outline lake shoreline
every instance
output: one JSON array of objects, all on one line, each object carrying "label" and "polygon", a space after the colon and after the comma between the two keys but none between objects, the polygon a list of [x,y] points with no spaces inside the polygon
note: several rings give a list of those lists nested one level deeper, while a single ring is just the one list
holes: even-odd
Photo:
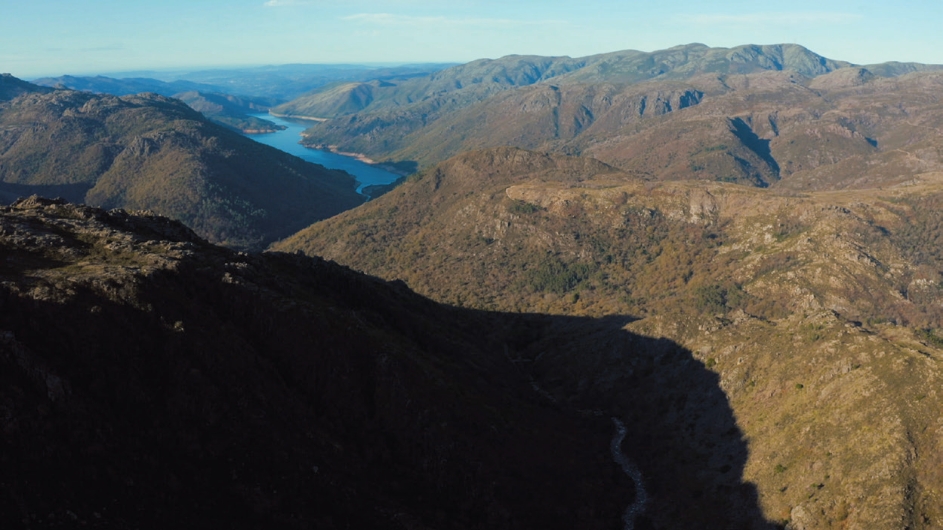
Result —
[{"label": "lake shoreline", "polygon": [[253,115],[262,119],[269,119],[286,129],[272,134],[250,135],[243,133],[246,137],[297,156],[303,159],[329,168],[345,171],[352,175],[359,183],[358,192],[369,186],[385,186],[411,174],[410,167],[395,163],[374,161],[364,154],[358,153],[343,152],[336,148],[330,149],[325,146],[313,147],[304,143],[306,139],[303,133],[308,126],[295,116],[282,118],[272,113]]},{"label": "lake shoreline", "polygon": [[[393,164],[385,162],[379,162],[362,153],[342,151],[335,145],[318,144],[310,145],[304,142],[309,137],[302,132],[301,134],[302,140],[298,143],[306,148],[311,149],[328,152],[338,155],[352,158],[361,162],[403,177],[411,175],[413,173],[402,169]],[[294,119],[319,122],[325,122],[329,119],[316,117],[295,115],[288,115],[273,113],[269,110],[268,115],[274,117],[284,119]]]},{"label": "lake shoreline", "polygon": [[[315,144],[313,145],[306,144],[302,140],[301,145],[309,149],[324,151],[334,154],[355,159],[361,162],[404,177],[408,176],[412,174],[399,168],[394,164],[383,162],[378,162],[362,153],[340,151],[336,145]],[[306,138],[303,133],[302,138]]]},{"label": "lake shoreline", "polygon": [[268,115],[278,118],[287,119],[296,119],[300,120],[320,122],[325,122],[329,120],[326,118],[315,117],[298,115],[290,115],[280,114],[269,112],[268,111]]}]

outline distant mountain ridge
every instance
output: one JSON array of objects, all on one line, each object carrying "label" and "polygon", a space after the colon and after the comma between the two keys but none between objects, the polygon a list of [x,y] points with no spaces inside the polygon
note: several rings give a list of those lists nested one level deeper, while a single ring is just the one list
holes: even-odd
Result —
[{"label": "distant mountain ridge", "polygon": [[[273,112],[327,118],[306,130],[306,144],[362,153],[373,158],[415,161],[425,168],[464,151],[500,146],[591,156],[649,179],[700,179],[729,181],[761,186],[784,185],[821,187],[875,185],[891,176],[887,159],[900,147],[907,128],[902,115],[865,117],[872,105],[883,104],[897,90],[906,104],[920,109],[918,120],[932,122],[937,110],[923,95],[921,85],[933,82],[942,66],[911,63],[888,63],[864,67],[829,59],[795,44],[714,48],[695,43],[655,52],[623,51],[577,59],[518,56],[478,61],[401,83],[353,83],[324,90],[275,108]],[[831,143],[826,151],[809,147],[826,130],[850,136]],[[859,180],[851,175],[850,166],[869,168],[871,175]],[[920,159],[919,170],[935,167],[936,161]]]},{"label": "distant mountain ridge", "polygon": [[[358,111],[372,111],[409,105],[423,98],[445,94],[458,94],[474,86],[479,97],[489,94],[501,87],[520,87],[553,80],[555,84],[596,82],[633,83],[654,79],[685,79],[700,73],[742,74],[770,70],[791,70],[811,78],[852,64],[828,59],[801,46],[789,44],[768,46],[745,45],[733,48],[711,48],[702,44],[691,44],[654,52],[629,50],[596,55],[581,58],[526,56],[512,55],[493,60],[484,59],[453,67],[424,77],[407,80],[400,83],[383,85],[384,90]],[[322,96],[316,92],[278,107],[275,112],[315,115],[308,110],[312,104],[323,104],[328,95]],[[326,114],[318,117],[329,118],[338,114]]]},{"label": "distant mountain ridge", "polygon": [[88,77],[67,76],[51,78],[41,78],[33,81],[37,85],[55,88],[63,88],[117,96],[134,95],[142,93],[154,93],[183,100],[191,107],[220,124],[242,132],[259,133],[278,131],[280,127],[271,122],[249,116],[253,112],[264,112],[282,101],[269,98],[245,96],[241,97],[222,93],[223,88],[219,86],[180,80],[168,82],[150,78],[114,78],[102,76]]},{"label": "distant mountain ridge", "polygon": [[210,82],[202,82],[185,79],[164,80],[148,77],[119,78],[104,76],[65,76],[40,78],[33,81],[37,85],[53,88],[65,88],[119,96],[151,92],[166,96],[181,98],[194,108],[218,123],[245,133],[265,133],[279,130],[279,126],[269,121],[246,115],[252,111],[263,112],[274,106],[322,86],[334,83],[340,78],[340,83],[368,79],[387,79],[402,80],[424,75],[449,65],[423,65],[377,68],[354,65],[286,65],[250,68],[210,70],[178,74]]},{"label": "distant mountain ridge", "polygon": [[219,86],[182,80],[167,82],[151,78],[124,78],[120,79],[103,76],[79,76],[66,75],[58,77],[37,78],[31,82],[35,84],[52,88],[66,88],[102,94],[109,94],[117,96],[132,95],[147,92],[151,92],[166,96],[172,96],[178,93],[191,91],[220,92],[224,89]]},{"label": "distant mountain ridge", "polygon": [[112,73],[96,76],[61,76],[35,79],[36,83],[52,87],[61,84],[69,88],[105,93],[113,93],[119,90],[129,91],[122,95],[150,91],[167,95],[188,91],[220,92],[245,97],[260,97],[288,101],[319,87],[340,81],[364,81],[374,79],[403,79],[423,75],[455,65],[452,63],[430,63],[387,67],[380,66],[325,64],[292,64],[255,67],[236,67],[174,72],[142,71],[123,73]]}]

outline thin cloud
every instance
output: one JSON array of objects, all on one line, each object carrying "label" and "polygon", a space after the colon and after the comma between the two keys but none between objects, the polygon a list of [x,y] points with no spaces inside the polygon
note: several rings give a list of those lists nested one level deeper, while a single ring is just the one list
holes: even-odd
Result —
[{"label": "thin cloud", "polygon": [[689,23],[700,25],[744,25],[767,24],[789,25],[812,24],[843,24],[852,23],[862,19],[863,15],[848,13],[826,12],[789,12],[785,13],[769,13],[727,14],[703,14],[683,15],[679,17]]},{"label": "thin cloud", "polygon": [[105,46],[82,48],[80,51],[85,52],[103,52],[120,51],[124,51],[125,47],[120,44],[114,44]]},{"label": "thin cloud", "polygon": [[289,6],[306,5],[311,3],[310,1],[300,0],[267,0],[262,6],[269,7],[278,7]]},{"label": "thin cloud", "polygon": [[440,16],[411,16],[386,13],[363,13],[342,17],[340,19],[365,24],[388,26],[468,26],[491,27],[555,25],[567,24],[565,21],[553,20],[546,20],[528,21],[508,19],[488,18],[452,18]]}]

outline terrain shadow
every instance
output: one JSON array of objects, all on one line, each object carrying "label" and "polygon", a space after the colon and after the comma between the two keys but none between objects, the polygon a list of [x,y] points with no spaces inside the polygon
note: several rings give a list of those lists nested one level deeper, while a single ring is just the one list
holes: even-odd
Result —
[{"label": "terrain shadow", "polygon": [[547,397],[563,410],[621,420],[628,430],[623,446],[624,453],[640,468],[649,502],[635,528],[779,528],[764,518],[755,486],[741,480],[749,449],[716,373],[707,369],[691,352],[669,339],[642,336],[624,329],[635,318],[623,316],[592,318],[526,314],[516,315],[504,314],[497,319],[506,323],[502,331],[514,362]]},{"label": "terrain shadow", "polygon": [[[40,526],[54,519],[108,527],[355,528],[561,528],[616,529],[637,491],[610,454],[614,415],[629,428],[622,450],[640,467],[650,502],[635,528],[772,528],[762,517],[753,487],[739,480],[748,451],[715,375],[676,344],[626,332],[624,316],[599,319],[497,313],[444,306],[415,294],[401,282],[385,282],[320,259],[279,253],[243,254],[208,245],[159,222],[135,237],[179,240],[190,250],[176,255],[174,265],[144,273],[101,266],[101,276],[56,277],[50,269],[32,277],[33,290],[12,287],[28,270],[0,270],[0,399],[0,520],[5,528]],[[117,214],[98,211],[96,221],[124,230],[135,225]]]},{"label": "terrain shadow", "polygon": [[743,119],[738,117],[733,119],[728,119],[731,126],[731,131],[743,144],[757,155],[766,163],[777,179],[780,178],[781,170],[778,163],[772,155],[770,147],[770,140],[760,138],[753,130]]}]

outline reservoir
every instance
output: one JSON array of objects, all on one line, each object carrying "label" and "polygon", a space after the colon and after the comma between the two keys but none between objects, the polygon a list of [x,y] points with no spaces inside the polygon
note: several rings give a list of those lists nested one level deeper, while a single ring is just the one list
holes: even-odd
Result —
[{"label": "reservoir", "polygon": [[296,120],[291,120],[275,117],[268,114],[255,114],[256,117],[270,121],[286,127],[287,129],[273,133],[246,135],[254,140],[299,157],[307,161],[319,164],[328,168],[342,170],[354,176],[359,184],[357,190],[360,193],[365,186],[390,184],[401,176],[384,170],[351,157],[305,147],[300,144],[301,134],[312,123]]}]

